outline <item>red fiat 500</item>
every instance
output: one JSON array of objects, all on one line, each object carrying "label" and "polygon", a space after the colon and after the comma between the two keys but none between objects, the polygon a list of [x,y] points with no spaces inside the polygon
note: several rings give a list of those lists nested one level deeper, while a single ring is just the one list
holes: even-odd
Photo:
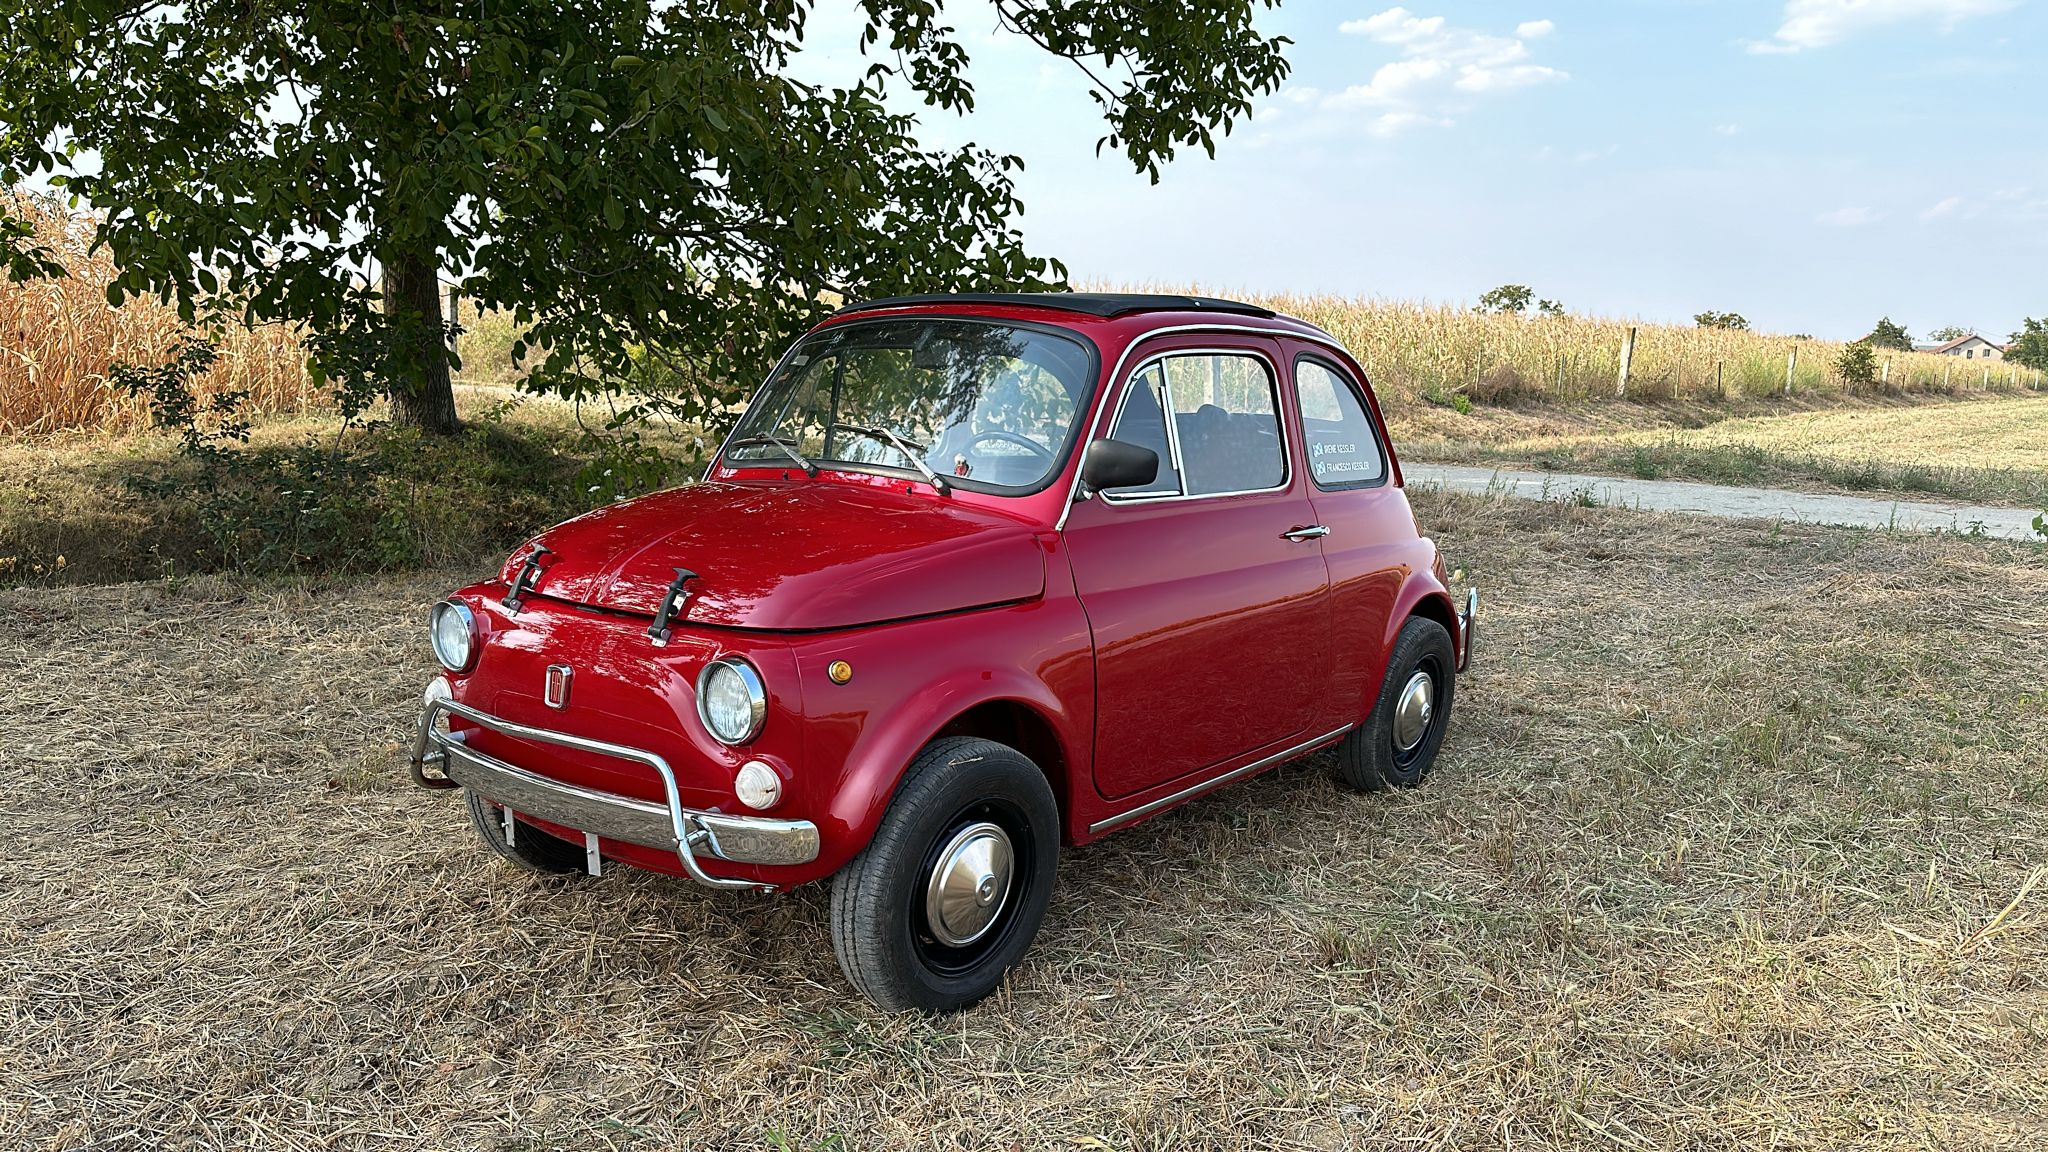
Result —
[{"label": "red fiat 500", "polygon": [[1345,783],[1365,789],[1418,784],[1439,751],[1458,672],[1470,658],[1477,593],[1454,605],[1436,546],[1419,535],[1375,400],[1355,359],[1319,328],[1254,306],[1185,296],[1049,294],[894,298],[844,308],[788,350],[698,484],[606,507],[549,529],[514,553],[494,580],[464,588],[434,608],[431,642],[445,673],[427,687],[412,771],[425,788],[463,789],[477,833],[497,853],[533,871],[599,873],[606,861],[683,876],[710,887],[772,891],[830,877],[833,946],[851,984],[886,1009],[956,1010],[988,995],[1027,949],[1046,911],[1059,852],[1326,745]]}]

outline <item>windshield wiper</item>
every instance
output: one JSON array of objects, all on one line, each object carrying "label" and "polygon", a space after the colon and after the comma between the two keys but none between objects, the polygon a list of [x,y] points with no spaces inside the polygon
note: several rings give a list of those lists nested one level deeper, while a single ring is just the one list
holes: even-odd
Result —
[{"label": "windshield wiper", "polygon": [[808,477],[815,478],[819,470],[817,466],[802,455],[794,444],[780,437],[766,434],[738,438],[728,442],[727,449],[760,446],[774,446],[804,469]]},{"label": "windshield wiper", "polygon": [[885,427],[836,422],[834,426],[882,441],[893,447],[908,459],[914,468],[923,474],[936,491],[944,495],[948,490],[948,486],[943,478],[926,464],[921,453],[927,450],[924,446],[914,444]]}]

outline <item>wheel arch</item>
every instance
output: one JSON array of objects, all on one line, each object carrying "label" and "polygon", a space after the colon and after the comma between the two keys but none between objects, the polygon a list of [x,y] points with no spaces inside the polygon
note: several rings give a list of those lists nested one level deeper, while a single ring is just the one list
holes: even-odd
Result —
[{"label": "wheel arch", "polygon": [[1406,580],[1387,620],[1381,648],[1382,658],[1367,683],[1360,705],[1360,717],[1369,716],[1378,696],[1400,632],[1411,618],[1430,619],[1442,625],[1450,636],[1454,653],[1462,650],[1457,611],[1449,591],[1432,570],[1423,568],[1416,571]]},{"label": "wheel arch", "polygon": [[957,681],[935,683],[915,697],[918,707],[893,710],[873,732],[865,734],[842,774],[832,802],[831,819],[849,832],[827,863],[833,870],[868,844],[916,755],[935,740],[952,736],[975,736],[1012,747],[1033,761],[1047,779],[1059,810],[1064,839],[1069,820],[1073,771],[1083,763],[1071,732],[1072,720],[1048,686],[1018,672],[973,684],[980,691],[966,692]]}]

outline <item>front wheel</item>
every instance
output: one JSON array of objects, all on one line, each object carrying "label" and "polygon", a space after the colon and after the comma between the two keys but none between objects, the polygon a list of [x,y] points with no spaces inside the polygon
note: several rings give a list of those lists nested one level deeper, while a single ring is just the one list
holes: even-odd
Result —
[{"label": "front wheel", "polygon": [[1361,791],[1418,786],[1432,766],[1443,739],[1455,691],[1455,652],[1449,632],[1439,621],[1414,616],[1405,622],[1394,644],[1378,699],[1366,724],[1349,735],[1337,748],[1337,775],[1344,784]]},{"label": "front wheel", "polygon": [[471,789],[465,789],[466,805],[472,824],[480,839],[491,852],[524,870],[543,875],[565,875],[583,872],[585,868],[585,851],[582,845],[570,843],[525,823],[516,823],[512,836],[508,839],[505,810]]},{"label": "front wheel", "polygon": [[842,970],[855,988],[884,1010],[946,1012],[967,1008],[992,993],[1031,944],[1048,906],[1060,841],[1058,806],[1045,776],[1026,756],[1004,745],[975,738],[949,738],[931,743],[911,764],[870,845],[834,877],[831,900],[832,938]]}]

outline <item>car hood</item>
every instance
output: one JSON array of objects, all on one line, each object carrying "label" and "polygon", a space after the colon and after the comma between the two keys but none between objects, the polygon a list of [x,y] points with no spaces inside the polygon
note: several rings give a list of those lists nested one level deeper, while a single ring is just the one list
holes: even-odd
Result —
[{"label": "car hood", "polygon": [[679,567],[695,572],[678,622],[772,630],[823,630],[1034,599],[1045,587],[1044,553],[1032,523],[936,497],[866,486],[791,481],[755,483],[702,483],[621,502],[560,524],[520,548],[508,561],[500,579],[512,580],[535,544],[550,550],[530,588],[539,594],[597,607],[654,616]]}]

